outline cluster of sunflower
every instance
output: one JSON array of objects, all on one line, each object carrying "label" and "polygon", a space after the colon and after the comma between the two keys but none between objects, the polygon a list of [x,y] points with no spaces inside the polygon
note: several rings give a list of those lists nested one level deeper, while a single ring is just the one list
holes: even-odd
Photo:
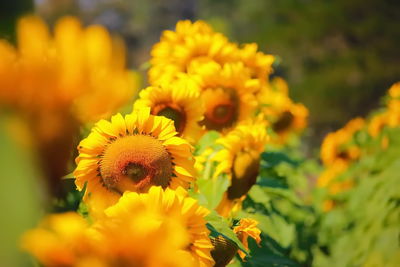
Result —
[{"label": "cluster of sunflower", "polygon": [[[328,192],[332,197],[353,187],[357,181],[354,179],[349,179],[343,176],[350,166],[359,161],[361,157],[379,152],[381,150],[387,149],[390,144],[390,137],[385,133],[385,129],[396,128],[400,126],[400,83],[395,83],[389,90],[385,98],[386,106],[376,113],[375,113],[367,120],[359,117],[351,120],[342,128],[334,132],[328,134],[325,138],[321,146],[321,159],[325,169],[320,175],[317,182],[317,186],[323,188],[327,188]],[[334,207],[335,203],[334,199],[329,199],[324,202],[324,210],[328,211]],[[372,149],[368,146],[368,142],[379,142],[378,150]]]},{"label": "cluster of sunflower", "polygon": [[400,83],[394,83],[384,97],[385,105],[365,119],[358,118],[350,121],[346,126],[327,136],[321,148],[321,156],[325,169],[320,176],[317,184],[320,188],[315,189],[315,205],[323,211],[319,216],[319,223],[317,231],[319,249],[313,251],[313,266],[397,266],[400,258],[400,249],[398,241],[400,220],[400,207],[399,203],[400,197],[398,186],[400,179],[398,172],[400,164]]},{"label": "cluster of sunflower", "polygon": [[[46,175],[51,189],[61,177],[67,173],[70,150],[82,126],[97,120],[88,136],[79,143],[73,174],[77,190],[83,192],[82,204],[87,212],[72,212],[50,215],[35,229],[27,232],[23,238],[23,247],[46,266],[223,266],[229,263],[236,253],[243,259],[249,256],[248,237],[260,243],[260,232],[254,219],[240,218],[237,213],[259,174],[260,156],[267,144],[279,146],[286,143],[292,135],[301,132],[306,125],[308,111],[303,105],[295,103],[289,98],[287,85],[282,78],[270,78],[275,57],[259,52],[256,44],[236,45],[202,21],[182,21],[177,23],[175,31],[165,31],[151,52],[151,66],[148,72],[149,86],[141,91],[130,112],[125,115],[117,114],[108,119],[118,108],[130,103],[137,87],[134,73],[126,69],[124,46],[120,39],[112,38],[102,26],[82,27],[77,19],[69,17],[61,19],[55,26],[53,39],[42,19],[32,16],[21,19],[18,26],[18,46],[14,47],[6,41],[0,41],[0,100],[3,105],[19,114],[27,121]],[[227,224],[221,229],[211,222],[211,217]]]}]

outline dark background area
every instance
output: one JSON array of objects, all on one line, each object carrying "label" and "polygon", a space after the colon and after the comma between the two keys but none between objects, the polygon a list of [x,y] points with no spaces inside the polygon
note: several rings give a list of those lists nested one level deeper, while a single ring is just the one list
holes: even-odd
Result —
[{"label": "dark background area", "polygon": [[325,134],[342,126],[350,119],[356,116],[365,116],[373,109],[379,106],[380,100],[392,83],[400,80],[400,1],[392,0],[338,0],[334,1],[312,0],[191,0],[187,1],[177,0],[132,1],[126,0],[38,0],[34,1],[20,0],[18,1],[1,1],[0,12],[1,16],[0,29],[6,38],[13,40],[15,18],[20,14],[33,11],[43,17],[51,24],[60,16],[68,14],[75,15],[81,18],[84,24],[98,23],[106,26],[110,31],[122,35],[128,46],[130,67],[141,70],[144,75],[145,71],[141,66],[148,60],[151,47],[159,38],[162,31],[166,29],[172,29],[179,19],[203,19],[213,25],[215,29],[224,33],[235,43],[256,42],[262,51],[277,55],[279,63],[274,74],[284,77],[288,81],[292,98],[305,104],[310,109],[310,126],[304,140],[312,147],[316,148]]}]

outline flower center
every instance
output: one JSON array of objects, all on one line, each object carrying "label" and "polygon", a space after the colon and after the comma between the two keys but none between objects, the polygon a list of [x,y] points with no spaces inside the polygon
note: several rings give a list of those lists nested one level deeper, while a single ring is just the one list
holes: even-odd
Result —
[{"label": "flower center", "polygon": [[233,89],[219,88],[211,88],[203,91],[202,95],[206,108],[204,119],[202,123],[209,130],[216,130],[218,131],[232,126],[237,119],[238,115],[238,107],[239,105],[236,93]]},{"label": "flower center", "polygon": [[185,128],[186,124],[186,115],[182,108],[174,104],[160,104],[154,108],[152,114],[155,115],[159,116],[163,116],[174,121],[174,125],[176,130],[179,134],[182,134]]},{"label": "flower center", "polygon": [[289,128],[290,127],[292,123],[294,118],[293,114],[289,111],[284,111],[286,112],[283,112],[279,119],[273,124],[273,130],[278,133],[282,132]]},{"label": "flower center", "polygon": [[99,173],[104,184],[108,189],[122,194],[124,191],[145,192],[153,185],[162,186],[163,188],[167,187],[172,175],[172,162],[169,154],[160,141],[150,136],[144,135],[133,135],[119,138],[108,145],[101,158],[100,163]]},{"label": "flower center", "polygon": [[237,199],[248,193],[248,192],[255,183],[259,173],[259,157],[256,152],[252,153],[250,152],[240,152],[235,158],[233,162],[232,173],[232,177],[231,184],[228,189],[228,199]]}]

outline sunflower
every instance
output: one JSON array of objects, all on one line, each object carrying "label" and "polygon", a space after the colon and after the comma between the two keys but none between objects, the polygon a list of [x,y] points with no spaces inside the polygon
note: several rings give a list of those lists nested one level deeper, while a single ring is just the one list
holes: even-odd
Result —
[{"label": "sunflower", "polygon": [[203,131],[198,122],[203,119],[204,108],[200,96],[200,90],[196,82],[186,75],[181,75],[180,78],[171,83],[158,86],[151,86],[141,91],[138,100],[137,99],[133,107],[137,109],[139,108],[148,107],[151,109],[151,114],[166,117],[174,121],[175,127],[179,135],[188,140],[192,143],[198,140],[201,136]]},{"label": "sunflower", "polygon": [[70,212],[68,213],[52,215],[45,218],[37,228],[30,230],[23,235],[22,242],[22,248],[33,255],[45,266],[76,266],[78,256],[85,257],[84,255],[89,256],[91,250],[90,245],[86,231],[88,228],[88,223],[80,216],[76,213]]},{"label": "sunflower", "polygon": [[[260,244],[261,240],[260,236],[261,232],[259,228],[257,227],[258,223],[256,220],[248,218],[244,218],[240,220],[238,225],[233,228],[234,233],[238,236],[239,240],[243,243],[244,247],[248,250],[249,249],[248,244],[248,238],[250,237],[254,239],[258,245]],[[246,255],[245,255],[244,251],[238,250],[239,256],[243,259],[244,259]]]},{"label": "sunflower", "polygon": [[355,133],[363,128],[365,124],[364,120],[361,118],[355,118],[347,123],[344,127],[336,131],[337,132],[329,133],[325,138],[321,146],[321,159],[325,166],[329,166],[334,164],[339,161],[343,161],[349,163],[359,158],[361,152],[358,146],[354,144],[349,144]]},{"label": "sunflower", "polygon": [[84,200],[95,210],[99,211],[116,202],[124,191],[145,192],[153,185],[175,188],[179,186],[186,188],[194,181],[194,162],[191,151],[192,147],[187,141],[177,136],[173,121],[161,116],[152,116],[148,108],[143,108],[123,117],[120,113],[112,117],[111,122],[102,120],[97,123],[87,138],[81,141],[78,147],[79,155],[76,160],[77,166],[74,173],[78,190],[82,190],[87,182]]},{"label": "sunflower", "polygon": [[271,127],[278,137],[276,141],[278,143],[285,143],[293,133],[300,133],[307,125],[308,111],[306,107],[299,103],[295,103],[288,97],[288,84],[281,78],[277,77],[272,80],[270,84],[263,87],[258,94],[258,98],[261,105],[261,111],[271,123]]},{"label": "sunflower", "polygon": [[268,140],[268,136],[266,132],[266,123],[261,121],[254,122],[246,122],[239,125],[225,136],[217,139],[216,143],[221,144],[224,148],[216,153],[212,160],[218,164],[215,175],[217,176],[223,173],[227,174],[230,180],[230,185],[221,202],[216,210],[223,216],[229,216],[233,208],[237,209],[240,208],[241,203],[250,189],[256,182],[259,173],[260,155],[263,151]]},{"label": "sunflower", "polygon": [[108,116],[130,100],[135,91],[135,80],[133,74],[126,68],[125,59],[125,49],[121,40],[110,36],[106,29],[100,26],[90,26],[84,29],[76,18],[70,17],[64,17],[57,22],[54,29],[54,37],[50,35],[48,28],[40,18],[35,16],[26,16],[19,20],[17,28],[17,39],[18,47],[14,47],[5,41],[0,41],[0,74],[2,78],[0,82],[0,100],[3,104],[10,105],[28,113],[43,110],[50,112],[63,109],[81,122],[94,121]]},{"label": "sunflower", "polygon": [[134,74],[126,68],[125,59],[125,49],[121,39],[112,38],[105,28],[95,25],[83,28],[78,19],[71,17],[63,17],[55,24],[53,36],[44,21],[36,16],[27,16],[20,19],[17,26],[17,45],[13,46],[6,41],[0,39],[0,106],[14,110],[25,119],[30,129],[30,133],[35,141],[42,167],[52,193],[57,194],[60,178],[66,174],[71,151],[70,148],[74,146],[75,137],[79,134],[79,126],[84,123],[95,121],[110,116],[132,98],[136,90],[136,83]]},{"label": "sunflower", "polygon": [[152,59],[150,61],[151,67],[148,73],[150,83],[153,84],[162,78],[167,76],[172,80],[178,72],[186,72],[193,62],[206,62],[213,61],[222,64],[229,62],[237,61],[239,58],[237,45],[230,43],[224,35],[215,32],[204,21],[191,22],[186,20],[177,23],[175,32],[171,31],[164,31],[159,42],[153,48],[151,52]]},{"label": "sunflower", "polygon": [[[139,209],[143,212],[148,212],[161,216],[163,221],[168,220],[174,221],[184,229],[188,237],[183,248],[189,252],[198,266],[212,266],[214,262],[210,254],[210,252],[213,247],[209,238],[209,231],[206,226],[205,216],[210,212],[205,208],[200,206],[196,200],[187,196],[187,192],[182,187],[176,190],[172,190],[168,188],[164,191],[161,187],[152,186],[148,192],[144,194],[140,194],[133,192],[126,192],[115,205],[105,210],[106,221],[115,222],[129,225],[130,218],[135,219],[135,211]],[[157,228],[160,223],[156,216],[151,220],[142,222],[143,226],[139,225],[137,226],[145,229],[154,224]],[[120,233],[116,235],[124,236],[126,234],[120,231],[121,227],[118,224],[114,229]],[[131,249],[131,244],[128,244],[127,250]],[[137,229],[138,232],[144,232],[141,230]],[[113,238],[113,235],[106,236]],[[103,225],[102,220],[99,225]],[[120,238],[118,238],[117,242],[120,242]]]},{"label": "sunflower", "polygon": [[[90,225],[78,214],[73,212],[62,214],[52,215],[47,218],[35,229],[28,231],[24,236],[22,242],[23,248],[32,254],[45,266],[105,266],[142,266],[146,267],[165,266],[199,266],[197,254],[193,254],[189,246],[190,242],[195,243],[200,251],[206,249],[202,239],[207,237],[207,228],[204,232],[200,232],[205,228],[202,218],[205,211],[200,207],[194,207],[194,204],[182,196],[170,192],[166,193],[160,188],[150,189],[150,195],[133,193],[125,194],[118,203],[107,210],[107,215]],[[168,200],[175,205],[168,206]],[[161,199],[165,202],[156,202]]]},{"label": "sunflower", "polygon": [[389,90],[389,96],[394,99],[399,98],[400,98],[400,82],[396,82],[398,83],[393,84]]},{"label": "sunflower", "polygon": [[368,130],[369,134],[373,137],[377,137],[385,127],[398,127],[400,124],[400,81],[391,86],[388,92],[388,101],[386,106],[383,112],[378,114],[374,115],[370,121],[368,126]]},{"label": "sunflower", "polygon": [[249,70],[241,63],[228,63],[221,66],[215,63],[209,63],[200,65],[193,69],[189,70],[189,74],[194,74],[199,79],[201,94],[205,107],[204,119],[201,123],[207,130],[226,131],[233,128],[237,123],[246,119],[253,113],[256,107],[257,103],[253,93],[260,87],[260,83],[258,79],[251,79]]},{"label": "sunflower", "polygon": [[252,77],[260,79],[262,82],[266,82],[268,80],[268,76],[272,73],[272,65],[275,59],[274,55],[265,54],[259,51],[256,43],[252,43],[250,44],[245,44],[239,51],[239,57],[242,62],[250,69]]},{"label": "sunflower", "polygon": [[368,133],[373,137],[377,137],[381,132],[383,128],[387,125],[388,117],[388,111],[385,111],[385,112],[378,114],[374,115],[370,121],[368,125]]}]

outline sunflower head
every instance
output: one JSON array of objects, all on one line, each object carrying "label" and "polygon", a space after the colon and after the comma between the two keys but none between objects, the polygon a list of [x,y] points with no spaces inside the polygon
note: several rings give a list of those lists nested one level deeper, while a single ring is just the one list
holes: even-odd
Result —
[{"label": "sunflower head", "polygon": [[112,117],[111,122],[103,120],[97,123],[88,137],[80,142],[79,148],[79,155],[76,160],[78,166],[74,172],[78,189],[81,190],[86,182],[87,184],[85,199],[97,209],[101,210],[115,202],[124,191],[147,192],[151,186],[156,185],[164,188],[182,186],[187,188],[194,179],[194,162],[191,152],[192,148],[188,142],[178,137],[174,127],[173,121],[163,117],[150,115],[150,109],[143,108],[123,117],[119,114]]},{"label": "sunflower head", "polygon": [[351,162],[359,158],[360,154],[360,150],[358,146],[350,143],[355,133],[363,128],[366,122],[361,118],[355,118],[347,123],[344,127],[336,131],[337,132],[329,133],[325,138],[321,146],[321,159],[325,166],[328,166],[334,164],[339,161],[343,161],[347,163]]},{"label": "sunflower head", "polygon": [[225,136],[220,138],[216,142],[222,145],[223,149],[218,152],[212,159],[217,162],[216,176],[222,173],[227,174],[231,181],[223,200],[219,205],[218,210],[223,216],[227,216],[229,212],[234,207],[240,207],[240,204],[250,189],[256,182],[258,176],[259,170],[260,155],[264,148],[268,140],[268,136],[266,132],[266,123],[263,121],[245,122],[239,125]]},{"label": "sunflower head", "polygon": [[262,52],[258,51],[258,47],[256,43],[252,43],[246,44],[239,50],[239,56],[241,61],[250,69],[252,77],[260,79],[262,82],[266,82],[268,79],[268,75],[272,73],[273,69],[272,70],[272,65],[275,61],[275,57],[273,55],[265,54]]},{"label": "sunflower head", "polygon": [[400,82],[396,82],[398,83],[393,84],[389,90],[389,92],[388,92],[390,97],[393,98],[400,98]]},{"label": "sunflower head", "polygon": [[209,231],[206,226],[205,216],[210,212],[205,208],[200,206],[195,199],[188,197],[185,189],[179,187],[175,191],[168,188],[164,190],[160,187],[151,187],[148,193],[138,194],[134,192],[126,192],[116,204],[105,210],[106,220],[121,222],[124,226],[126,219],[129,228],[129,220],[135,220],[135,216],[137,210],[152,215],[145,221],[141,222],[144,226],[138,225],[138,227],[143,228],[140,232],[151,230],[159,227],[166,222],[172,222],[176,224],[178,228],[182,229],[185,237],[181,249],[189,252],[194,261],[200,266],[211,266],[214,262],[210,254],[210,252],[213,247],[209,238]]},{"label": "sunflower head", "polygon": [[272,129],[276,133],[277,137],[274,141],[279,144],[285,143],[293,133],[299,133],[307,126],[308,113],[308,109],[303,105],[299,103],[295,103],[288,97],[288,84],[281,78],[277,77],[272,80],[270,84],[263,86],[262,90],[258,93],[258,97],[262,105],[261,112],[271,124]]},{"label": "sunflower head", "polygon": [[164,31],[159,42],[153,48],[151,52],[152,57],[151,62],[152,66],[149,72],[149,81],[153,84],[167,76],[172,80],[179,72],[187,72],[193,63],[213,61],[222,64],[239,60],[239,55],[237,45],[230,43],[224,35],[214,32],[205,22],[199,21],[193,23],[189,21],[182,21],[177,24],[175,31]]},{"label": "sunflower head", "polygon": [[172,175],[172,159],[168,152],[164,147],[161,142],[152,137],[145,135],[132,135],[124,138],[119,138],[113,141],[112,145],[107,147],[101,157],[100,169],[99,172],[102,178],[104,185],[109,189],[121,193],[127,190],[141,192],[145,192],[153,185],[158,185],[166,188]]},{"label": "sunflower head", "polygon": [[241,63],[224,64],[222,67],[214,62],[210,62],[189,70],[189,72],[198,76],[200,82],[201,96],[205,105],[204,120],[200,123],[209,130],[226,131],[233,128],[237,123],[246,119],[255,109],[257,104],[253,93],[261,86],[258,79],[251,79],[249,70]]},{"label": "sunflower head", "polygon": [[122,40],[112,37],[105,28],[95,25],[84,28],[78,19],[71,17],[64,17],[57,21],[52,35],[43,20],[36,16],[25,16],[20,19],[17,26],[17,48],[4,41],[0,41],[0,77],[0,92],[6,91],[7,95],[0,93],[0,100],[27,114],[45,112],[51,113],[58,112],[70,113],[74,118],[82,122],[95,121],[110,115],[117,109],[128,102],[134,94],[136,85],[135,76],[126,68],[125,57],[125,50]]},{"label": "sunflower head", "polygon": [[200,90],[197,82],[188,76],[181,74],[175,81],[168,83],[163,83],[157,86],[151,86],[141,91],[139,99],[135,102],[134,107],[136,109],[146,107],[151,108],[151,114],[158,116],[163,116],[172,120],[179,135],[192,142],[196,141],[200,138],[203,131],[198,123],[203,118],[204,108],[202,100],[200,97]]}]

